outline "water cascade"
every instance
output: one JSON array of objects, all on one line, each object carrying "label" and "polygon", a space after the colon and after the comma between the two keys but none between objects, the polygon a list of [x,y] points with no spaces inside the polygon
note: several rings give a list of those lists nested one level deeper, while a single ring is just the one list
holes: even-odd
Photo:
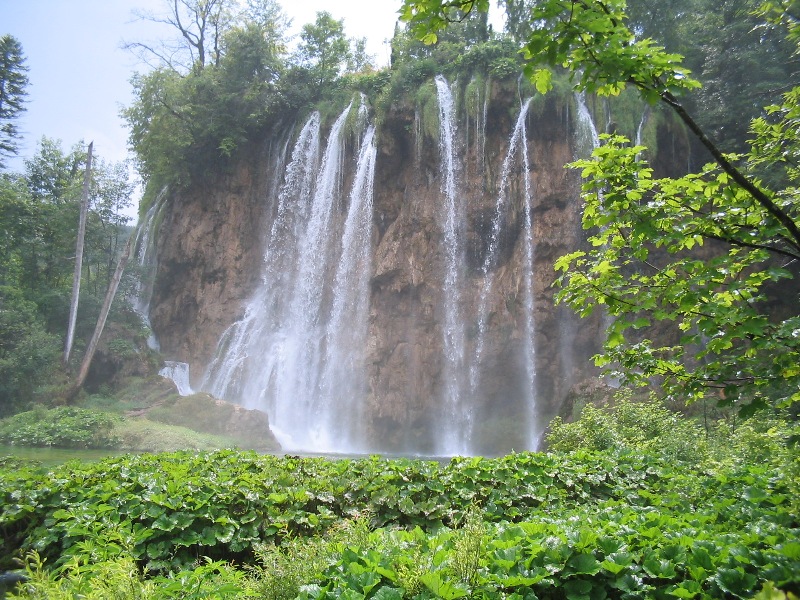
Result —
[{"label": "water cascade", "polygon": [[369,298],[370,225],[375,157],[374,129],[366,123],[366,108],[358,109],[356,128],[361,132],[355,175],[349,195],[342,195],[347,120],[353,106],[343,110],[331,129],[324,152],[321,152],[320,115],[313,113],[297,137],[278,195],[277,209],[266,240],[261,284],[246,306],[244,316],[224,332],[201,385],[208,393],[268,412],[274,432],[284,448],[350,452],[362,450],[363,444],[354,415],[364,395],[362,368]]},{"label": "water cascade", "polygon": [[371,229],[374,174],[377,151],[374,141],[375,128],[370,124],[362,142],[355,179],[349,198],[349,207],[342,237],[342,247],[334,281],[332,310],[325,337],[325,357],[321,388],[321,397],[330,400],[320,407],[323,416],[321,422],[329,424],[349,449],[362,449],[364,435],[360,428],[364,421],[362,410],[366,384],[362,352],[366,342],[369,311],[369,281],[371,273]]},{"label": "water cascade", "polygon": [[183,396],[187,396],[195,393],[190,383],[189,366],[187,363],[174,361],[165,361],[164,366],[159,372],[159,375],[172,381],[176,386],[179,395]]},{"label": "water cascade", "polygon": [[[636,133],[634,145],[641,146],[643,142],[643,135],[644,129],[649,119],[651,107],[648,103],[644,108]],[[641,157],[641,153],[637,153],[636,157],[638,161]]]},{"label": "water cascade", "polygon": [[[163,222],[184,235],[180,244],[165,231],[159,238],[159,275],[151,313],[165,352],[174,361],[161,370],[184,392],[194,389],[268,414],[271,429],[285,451],[352,453],[420,453],[426,455],[483,455],[537,448],[544,425],[559,411],[572,386],[585,376],[584,364],[600,342],[601,320],[579,327],[567,308],[552,305],[553,260],[582,246],[584,235],[575,209],[578,181],[564,175],[563,163],[589,155],[600,140],[583,95],[569,102],[573,118],[565,117],[562,104],[519,99],[508,85],[472,82],[461,86],[465,102],[456,102],[456,86],[437,76],[420,106],[398,105],[384,115],[379,133],[371,123],[364,98],[328,120],[315,112],[289,129],[277,130],[250,158],[205,189],[191,189],[171,196]],[[161,218],[156,207],[145,219],[153,228]],[[220,237],[216,245],[204,244],[208,231]],[[144,227],[138,247],[151,247]],[[219,249],[205,261],[196,256]]]},{"label": "water cascade", "polygon": [[524,320],[523,353],[525,380],[521,390],[526,398],[526,409],[520,417],[527,422],[520,427],[527,433],[526,447],[534,447],[540,434],[535,428],[532,421],[536,413],[536,365],[535,336],[536,332],[534,312],[535,300],[533,285],[534,255],[535,242],[533,234],[532,201],[526,120],[531,102],[530,98],[523,103],[508,144],[508,149],[504,158],[500,175],[500,184],[487,245],[480,271],[482,281],[477,308],[477,330],[475,336],[473,354],[469,370],[470,392],[473,397],[479,397],[482,370],[486,368],[483,361],[490,314],[487,303],[493,288],[495,271],[500,259],[500,239],[504,229],[512,221],[513,201],[511,189],[516,172],[522,181],[522,261],[521,276],[523,292]]},{"label": "water cascade", "polygon": [[[308,198],[312,192],[313,172],[319,160],[320,116],[315,112],[308,118],[295,143],[291,160],[286,169],[285,179],[278,196],[277,213],[273,219],[266,243],[263,259],[262,283],[245,308],[244,316],[229,327],[221,336],[214,358],[208,367],[200,387],[218,397],[236,399],[249,408],[257,408],[260,400],[259,391],[245,393],[245,388],[258,377],[258,365],[254,364],[256,353],[261,350],[280,350],[280,336],[272,335],[269,341],[276,345],[271,349],[266,343],[270,330],[277,331],[282,327],[282,317],[287,311],[288,295],[285,290],[293,282],[290,277],[298,238],[308,209]],[[260,372],[270,373],[275,365],[265,364]],[[275,360],[275,354],[266,354],[264,360]]]},{"label": "water cascade", "polygon": [[465,377],[467,373],[464,319],[462,312],[462,294],[464,287],[464,234],[463,229],[465,209],[463,192],[458,191],[456,165],[456,131],[454,101],[447,81],[438,75],[435,81],[438,95],[440,132],[439,142],[441,189],[444,196],[444,206],[441,218],[444,271],[442,298],[443,371],[443,396],[441,408],[441,422],[446,425],[440,438],[438,451],[443,455],[468,453],[467,445],[472,427],[472,416],[470,408],[462,402],[466,390]]},{"label": "water cascade", "polygon": [[525,361],[527,380],[526,390],[529,399],[528,410],[524,413],[528,421],[524,429],[527,433],[526,448],[536,448],[547,423],[536,422],[541,416],[537,406],[536,346],[535,299],[533,283],[535,245],[532,213],[533,209],[531,184],[529,175],[530,165],[527,142],[526,115],[531,100],[527,100],[520,113],[515,130],[519,129],[519,140],[522,150],[522,165],[524,181],[524,245],[525,259],[523,265],[525,321]]},{"label": "water cascade", "polygon": [[[440,127],[439,146],[442,205],[439,215],[443,275],[440,306],[443,349],[441,383],[442,397],[437,424],[437,451],[443,455],[475,453],[480,448],[482,429],[494,417],[487,411],[486,400],[491,395],[484,381],[494,364],[486,359],[491,314],[498,310],[496,298],[503,295],[496,281],[496,272],[508,248],[501,248],[501,238],[507,238],[509,227],[520,227],[516,245],[519,264],[519,290],[521,298],[519,356],[519,370],[507,387],[518,398],[514,426],[525,433],[525,447],[534,447],[541,433],[533,422],[536,414],[536,371],[533,272],[535,242],[533,233],[532,196],[526,122],[531,100],[523,102],[508,143],[508,148],[500,171],[499,188],[486,238],[481,243],[486,245],[476,277],[468,275],[465,241],[467,216],[466,193],[459,185],[459,158],[452,96],[445,78],[436,77]],[[487,120],[485,107],[482,113],[482,126]],[[467,320],[475,324],[468,335]],[[490,307],[490,297],[495,299]]]},{"label": "water cascade", "polygon": [[[146,326],[151,329],[149,313],[157,264],[156,246],[158,225],[166,202],[168,187],[161,190],[152,206],[148,210],[143,220],[134,233],[134,254],[139,272],[136,281],[132,303],[134,311],[139,314]],[[154,350],[159,350],[158,340],[151,331],[148,340],[148,346]]]},{"label": "water cascade", "polygon": [[[482,282],[477,312],[477,330],[474,353],[470,366],[470,391],[474,394],[478,388],[488,322],[487,302],[492,289],[495,268],[498,258],[498,248],[507,213],[510,209],[509,191],[511,171],[519,148],[523,147],[523,171],[525,175],[526,198],[525,207],[526,216],[525,231],[526,238],[530,236],[529,186],[525,123],[531,100],[529,98],[523,105],[510,138],[508,150],[504,159],[500,176],[500,185],[491,226],[487,247],[480,270]],[[532,267],[532,261],[525,265],[524,271],[530,274]],[[526,263],[528,256],[526,247]]]},{"label": "water cascade", "polygon": [[[482,87],[474,77],[467,90],[471,90],[465,99],[470,108],[474,113],[474,169],[477,174],[482,175],[485,169],[486,141],[486,125],[491,87],[491,81],[487,78]],[[466,128],[466,146],[470,147],[470,123],[467,119]]]},{"label": "water cascade", "polygon": [[[588,158],[596,148],[600,147],[600,139],[593,119],[589,111],[585,101],[585,93],[582,92],[575,95],[578,108],[578,148],[579,158]],[[614,316],[605,311],[602,322],[604,330],[608,330],[614,320]],[[647,109],[643,114],[637,132],[637,140],[639,140],[648,116]],[[562,321],[565,325],[572,322],[564,318]]]},{"label": "water cascade", "polygon": [[580,92],[575,94],[575,98],[577,107],[577,145],[579,158],[587,158],[591,155],[592,151],[600,145],[600,141],[598,132],[591,114],[586,103],[585,92]]}]

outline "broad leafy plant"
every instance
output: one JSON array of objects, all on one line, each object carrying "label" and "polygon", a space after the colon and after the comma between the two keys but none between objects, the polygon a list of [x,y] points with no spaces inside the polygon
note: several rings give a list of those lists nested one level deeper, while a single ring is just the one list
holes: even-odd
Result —
[{"label": "broad leafy plant", "polygon": [[148,569],[142,585],[154,584],[163,592],[201,595],[216,588],[220,597],[239,589],[268,598],[424,598],[495,597],[534,593],[539,597],[589,597],[590,590],[602,590],[607,598],[639,593],[649,597],[748,597],[768,581],[788,591],[800,591],[800,533],[796,519],[797,453],[759,465],[736,462],[675,467],[643,446],[632,453],[519,454],[497,459],[455,458],[446,463],[372,457],[358,460],[262,456],[232,451],[111,458],[95,464],[72,463],[51,471],[5,470],[0,478],[0,556],[11,558],[35,551],[37,558],[71,578],[74,585],[88,585],[97,567],[117,571],[131,564]]}]

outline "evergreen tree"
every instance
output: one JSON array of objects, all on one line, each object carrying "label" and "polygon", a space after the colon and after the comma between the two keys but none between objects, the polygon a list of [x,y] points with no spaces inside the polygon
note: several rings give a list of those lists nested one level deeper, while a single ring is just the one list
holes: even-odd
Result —
[{"label": "evergreen tree", "polygon": [[17,141],[19,134],[16,123],[16,119],[25,109],[24,104],[27,93],[28,78],[26,73],[28,71],[20,42],[10,35],[0,36],[0,169],[5,167],[4,157],[14,156],[18,153]]}]

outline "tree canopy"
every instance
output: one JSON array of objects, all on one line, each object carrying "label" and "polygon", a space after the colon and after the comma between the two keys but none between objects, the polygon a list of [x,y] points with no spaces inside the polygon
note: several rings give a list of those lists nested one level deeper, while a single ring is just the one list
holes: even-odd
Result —
[{"label": "tree canopy", "polygon": [[177,0],[166,3],[166,14],[147,14],[142,17],[172,26],[172,37],[158,42],[134,42],[127,45],[155,68],[132,78],[135,102],[121,112],[131,128],[130,141],[137,156],[139,170],[148,186],[147,197],[152,198],[166,184],[184,186],[208,173],[210,165],[224,169],[230,159],[250,141],[257,139],[270,124],[325,97],[337,85],[343,72],[369,71],[371,61],[364,49],[363,40],[351,40],[344,35],[344,24],[325,12],[318,13],[316,21],[303,27],[297,52],[289,53],[286,33],[289,22],[276,0],[250,0],[244,6],[232,0]]},{"label": "tree canopy", "polygon": [[333,18],[331,14],[325,11],[317,13],[315,22],[303,25],[300,37],[299,56],[301,64],[309,65],[316,83],[321,86],[329,83],[336,79],[350,55],[350,45],[344,33],[344,22]]},{"label": "tree canopy", "polygon": [[[17,411],[38,398],[42,391],[61,378],[58,359],[66,329],[74,262],[82,179],[87,157],[85,147],[80,143],[67,152],[54,140],[42,138],[35,155],[25,160],[25,173],[0,175],[0,382],[0,415]],[[81,303],[78,310],[77,338],[81,344],[91,335],[98,309],[129,231],[123,211],[130,205],[134,187],[125,163],[109,163],[100,159],[93,162],[83,266]],[[134,330],[142,329],[138,319],[131,317]],[[117,308],[119,316],[127,313],[123,302]]]}]

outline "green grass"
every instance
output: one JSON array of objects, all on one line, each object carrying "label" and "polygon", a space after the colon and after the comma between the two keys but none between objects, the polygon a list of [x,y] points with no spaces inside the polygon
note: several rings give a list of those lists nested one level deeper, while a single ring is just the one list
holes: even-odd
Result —
[{"label": "green grass", "polygon": [[197,394],[185,397],[179,396],[171,384],[160,376],[147,379],[133,379],[115,395],[97,394],[81,397],[80,406],[48,408],[43,406],[0,420],[0,445],[17,448],[99,449],[108,451],[163,452],[183,450],[211,450],[225,448],[238,448],[271,451],[279,449],[265,417],[241,409],[232,404],[221,402],[206,394]]},{"label": "green grass", "polygon": [[239,445],[234,438],[197,432],[186,427],[165,424],[139,418],[137,419],[126,419],[119,423],[114,430],[114,434],[120,441],[114,448],[118,450],[142,452],[173,452],[183,450],[212,450],[224,448],[235,448]]}]

